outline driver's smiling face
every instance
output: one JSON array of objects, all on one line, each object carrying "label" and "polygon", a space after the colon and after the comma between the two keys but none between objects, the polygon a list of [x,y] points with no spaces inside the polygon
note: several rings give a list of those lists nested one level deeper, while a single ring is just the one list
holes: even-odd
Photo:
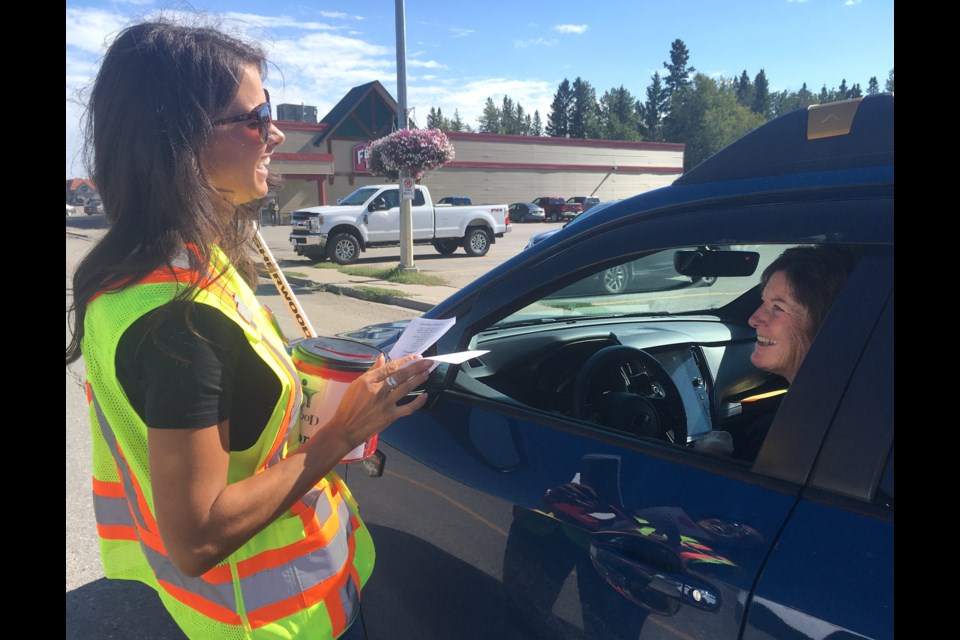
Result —
[{"label": "driver's smiling face", "polygon": [[762,293],[762,302],[750,318],[749,323],[757,332],[755,348],[751,356],[751,363],[759,369],[783,376],[791,383],[810,345],[811,341],[808,335],[809,316],[807,308],[795,299],[791,285],[783,271],[777,271],[771,275]]}]

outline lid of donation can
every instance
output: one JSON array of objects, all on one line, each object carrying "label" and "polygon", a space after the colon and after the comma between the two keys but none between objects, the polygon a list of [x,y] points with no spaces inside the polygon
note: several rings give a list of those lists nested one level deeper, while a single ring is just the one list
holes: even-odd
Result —
[{"label": "lid of donation can", "polygon": [[371,367],[382,352],[378,349],[366,344],[345,339],[328,337],[316,337],[300,341],[293,349],[292,357],[313,365],[340,371],[353,371],[360,372],[365,371]]}]

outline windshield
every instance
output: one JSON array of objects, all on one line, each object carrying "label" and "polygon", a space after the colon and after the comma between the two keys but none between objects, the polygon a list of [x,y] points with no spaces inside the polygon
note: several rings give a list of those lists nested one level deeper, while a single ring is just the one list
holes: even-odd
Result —
[{"label": "windshield", "polygon": [[378,188],[372,187],[364,187],[359,189],[358,189],[339,201],[339,205],[352,206],[361,205],[365,203],[372,195],[378,191]]},{"label": "windshield", "polygon": [[[597,270],[544,296],[503,319],[497,325],[576,319],[580,317],[607,317],[625,315],[669,315],[683,313],[703,313],[708,315],[739,297],[758,284],[762,270],[790,245],[712,245],[708,247],[679,247],[651,252],[622,263]],[[678,251],[725,251],[730,253],[723,257],[737,263],[739,257],[757,265],[751,275],[726,275],[720,272],[685,275],[677,271],[675,260]],[[745,252],[756,252],[757,256]]]}]

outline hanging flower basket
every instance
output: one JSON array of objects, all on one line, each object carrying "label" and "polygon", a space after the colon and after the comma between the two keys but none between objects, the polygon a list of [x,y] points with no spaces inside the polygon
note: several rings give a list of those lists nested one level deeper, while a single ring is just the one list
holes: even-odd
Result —
[{"label": "hanging flower basket", "polygon": [[454,158],[454,149],[444,132],[439,129],[405,129],[396,131],[382,138],[370,142],[367,146],[367,167],[372,174],[396,180],[402,170],[406,170],[413,179],[420,180],[426,172],[438,169]]}]

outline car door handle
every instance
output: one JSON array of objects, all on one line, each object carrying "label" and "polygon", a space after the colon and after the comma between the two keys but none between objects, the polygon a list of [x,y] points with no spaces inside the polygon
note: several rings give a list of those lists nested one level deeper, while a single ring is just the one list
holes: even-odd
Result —
[{"label": "car door handle", "polygon": [[603,580],[623,596],[638,606],[666,615],[674,615],[683,604],[708,611],[717,611],[722,603],[719,591],[710,584],[687,573],[678,554],[664,544],[640,535],[604,532],[596,534],[592,537],[589,550],[591,562]]}]

